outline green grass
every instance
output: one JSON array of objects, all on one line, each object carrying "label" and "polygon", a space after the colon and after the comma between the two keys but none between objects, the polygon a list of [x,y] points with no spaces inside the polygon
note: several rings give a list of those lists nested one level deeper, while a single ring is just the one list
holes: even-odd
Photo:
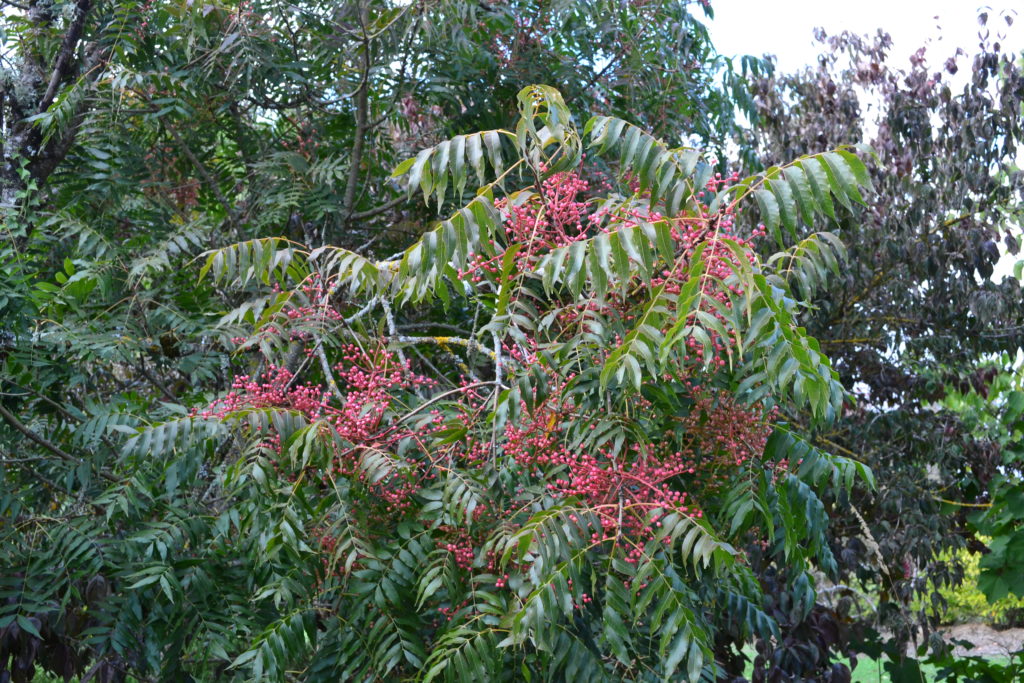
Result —
[{"label": "green grass", "polygon": [[[885,669],[886,659],[870,659],[865,656],[860,656],[857,660],[857,664],[852,673],[852,683],[891,683],[892,679]],[[931,683],[938,680],[940,667],[929,664],[921,664],[921,683]],[[1009,658],[1004,656],[984,658],[990,662],[1005,665],[1009,663]],[[753,665],[751,660],[744,672],[744,676],[749,679],[752,675]],[[749,646],[743,650],[746,655],[752,659],[755,655],[753,648]],[[848,660],[842,660],[848,665]]]},{"label": "green grass", "polygon": [[[872,660],[865,657],[858,657],[857,665],[852,674],[852,683],[891,683],[891,678],[884,668],[885,660]],[[929,683],[938,680],[939,667],[927,664],[921,666],[922,683]],[[38,669],[32,683],[63,683],[63,679],[46,673]],[[1007,657],[992,657],[986,659],[995,663],[1006,664],[1010,661]],[[744,672],[744,676],[749,679],[752,674],[753,666],[751,661]],[[747,656],[752,659],[755,654],[753,647],[749,646],[743,650]],[[78,679],[73,678],[71,683],[76,683]],[[130,682],[135,680],[128,678]]]},{"label": "green grass", "polygon": [[[852,674],[852,681],[857,682],[871,683],[875,681],[888,683],[892,680],[884,668],[884,660],[871,660],[864,657],[859,657],[857,665]],[[925,664],[920,667],[922,675],[921,679],[923,683],[929,683],[937,679],[938,668],[931,665]]]}]

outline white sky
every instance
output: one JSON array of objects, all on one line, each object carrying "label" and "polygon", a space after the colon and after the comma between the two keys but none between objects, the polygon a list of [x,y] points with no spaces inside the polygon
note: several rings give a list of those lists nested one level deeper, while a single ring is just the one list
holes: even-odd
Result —
[{"label": "white sky", "polygon": [[[1020,52],[1024,47],[1024,0],[1000,0],[986,3],[978,0],[857,0],[853,3],[828,0],[711,0],[716,19],[707,22],[713,43],[720,53],[729,56],[775,54],[781,71],[792,71],[814,62],[819,51],[814,42],[813,29],[819,26],[831,35],[846,30],[874,35],[880,27],[892,36],[894,44],[891,56],[897,66],[904,66],[913,52],[930,40],[926,57],[932,69],[940,70],[946,58],[962,46],[970,55],[978,45],[978,9],[987,8],[990,16],[988,27],[994,39],[997,33],[1004,35],[1003,46]],[[1010,28],[1000,17],[1001,12],[1009,12],[1015,20]]]}]

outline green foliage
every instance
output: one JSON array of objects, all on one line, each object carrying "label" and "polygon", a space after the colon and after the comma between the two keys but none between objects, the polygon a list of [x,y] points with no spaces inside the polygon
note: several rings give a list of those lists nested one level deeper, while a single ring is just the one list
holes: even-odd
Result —
[{"label": "green foliage", "polygon": [[[344,565],[357,583],[353,590],[389,614],[370,630],[351,671],[393,672],[401,663],[422,668],[425,678],[465,679],[512,666],[528,670],[609,672],[606,665],[588,659],[595,648],[608,647],[621,676],[631,676],[636,654],[651,647],[652,666],[668,678],[682,665],[694,681],[712,660],[712,626],[695,610],[703,576],[732,571],[738,551],[707,523],[674,512],[660,516],[651,551],[638,545],[639,563],[611,552],[603,579],[593,572],[601,552],[584,531],[602,526],[596,508],[575,499],[559,504],[541,498],[533,504],[543,508],[520,522],[506,518],[487,544],[500,558],[498,571],[516,572],[516,600],[485,590],[490,574],[471,579],[478,586],[469,607],[457,608],[458,568],[446,552],[430,552],[413,528],[399,525],[397,545],[366,548],[373,562],[349,554]],[[509,219],[491,207],[490,188],[392,260],[372,262],[347,252],[327,263],[325,280],[369,301],[424,302],[437,294],[447,308],[458,306],[456,296],[481,286],[457,278],[479,255],[502,262],[495,298],[485,297],[494,319],[481,332],[499,329],[517,339],[535,328],[528,316],[508,317],[512,302],[525,294],[542,303],[542,296],[598,297],[646,282],[651,295],[619,348],[606,359],[595,387],[578,384],[585,407],[588,393],[612,406],[652,385],[679,362],[685,338],[700,337],[710,358],[714,334],[727,344],[721,348],[747,365],[766,365],[754,379],[744,378],[740,391],[756,386],[759,377],[777,391],[793,386],[792,400],[817,402],[824,420],[843,397],[818,349],[793,322],[799,308],[786,275],[807,270],[800,282],[822,279],[823,253],[843,255],[836,239],[807,240],[770,263],[786,262],[785,274],[771,273],[771,285],[742,243],[721,239],[726,254],[736,255],[732,272],[724,282],[736,296],[714,309],[726,322],[701,308],[707,300],[703,246],[694,250],[677,295],[650,283],[654,274],[684,253],[670,219],[637,224],[614,213],[601,234],[539,253],[536,268],[517,270],[517,255],[533,246],[505,242],[497,227]],[[816,561],[833,568],[826,535],[827,515],[813,488],[828,484],[849,493],[856,475],[870,483],[870,473],[857,463],[829,456],[779,431],[764,453],[769,460],[799,457],[800,469],[778,480],[767,471],[731,492],[730,539],[767,524],[773,554],[798,567]],[[529,88],[522,93],[523,121],[516,132],[496,131],[516,143],[510,168],[524,165],[550,174],[577,139],[561,97],[548,88]],[[485,482],[468,472],[447,471],[443,483],[419,493],[438,522],[468,524],[494,479],[513,475],[496,469]],[[271,282],[281,260],[261,243],[250,242],[209,253],[202,270],[215,280],[243,288],[250,281]],[[455,187],[466,180],[449,159],[454,142],[430,149],[394,173],[423,191],[424,201],[444,202],[449,167]],[[745,593],[730,593],[726,604],[743,610],[730,616],[739,635],[779,633],[775,622],[756,605],[758,590],[748,583]],[[431,605],[439,591],[449,596],[452,626],[439,631],[429,652],[417,634],[424,626],[416,614],[388,611],[408,604]],[[528,417],[517,405],[533,393],[536,376],[526,373],[509,390],[495,393],[493,419],[513,424]],[[545,343],[548,370],[557,376],[580,361],[577,339],[552,337]],[[569,648],[565,641],[580,638],[577,612],[587,601],[586,585],[603,604],[599,619],[588,623],[596,637]],[[387,454],[370,452],[362,464],[370,482],[384,481],[407,465]],[[308,253],[287,249],[290,273],[305,273],[327,250]],[[319,438],[312,425],[291,437],[306,466]],[[598,350],[613,329],[594,319],[588,328]],[[264,667],[264,657],[251,648],[233,664]],[[465,427],[437,443],[468,439]],[[255,329],[277,324],[273,316],[255,320]],[[530,192],[509,194],[512,205],[521,205]],[[533,117],[541,117],[549,134],[532,127]],[[484,346],[471,338],[462,344],[471,349]],[[640,592],[623,591],[622,585],[642,585]],[[623,128],[622,123],[603,119],[600,125]],[[366,608],[348,607],[345,613],[363,614]],[[653,202],[641,186],[636,197]],[[295,290],[284,298],[293,302],[300,296]],[[447,338],[422,338],[445,345]]]},{"label": "green foliage", "polygon": [[[1011,626],[1018,622],[1024,609],[1024,598],[1009,596],[991,602],[977,586],[980,574],[979,555],[962,550],[955,555],[955,561],[962,563],[964,570],[964,578],[961,586],[940,588],[939,593],[948,604],[943,613],[943,618],[949,623],[957,623],[983,621],[990,624]],[[954,557],[940,557],[940,561],[953,561]]]},{"label": "green foliage", "polygon": [[943,400],[945,407],[959,414],[977,439],[998,449],[1001,456],[1000,470],[989,482],[990,503],[973,515],[971,521],[976,530],[986,536],[987,551],[978,562],[975,571],[978,587],[992,603],[1008,600],[1009,593],[1024,599],[1024,584],[1016,568],[1024,558],[1024,488],[1021,471],[1024,454],[1020,447],[1024,429],[1024,382],[1019,359],[1005,355],[981,366],[986,380],[980,391],[969,384],[959,391],[953,386]]},{"label": "green foliage", "polygon": [[[3,129],[0,357],[0,673],[21,680],[36,668],[101,680],[451,680],[492,679],[697,680],[726,674],[725,652],[752,637],[770,644],[785,632],[762,573],[773,571],[794,615],[814,611],[814,574],[834,566],[827,531],[830,499],[850,495],[851,471],[868,484],[869,471],[825,453],[798,434],[769,436],[779,410],[810,412],[817,427],[836,419],[846,399],[834,367],[802,325],[813,296],[847,268],[842,244],[829,233],[793,236],[789,218],[815,222],[860,199],[867,185],[859,159],[847,150],[809,156],[723,189],[701,149],[726,149],[737,108],[755,116],[743,76],[767,73],[767,64],[744,57],[738,73],[714,52],[689,3],[398,3],[370,0],[333,6],[260,0],[250,4],[56,3],[3,12],[12,58],[0,65],[0,125]],[[759,192],[771,192],[785,234],[771,258],[755,255],[751,215]],[[589,471],[590,488],[565,483]],[[578,120],[565,102],[596,117]]]},{"label": "green foliage", "polygon": [[[677,152],[661,151],[661,184],[688,184],[689,203],[667,218],[656,210],[652,185],[592,205],[632,207],[600,214],[594,231],[564,245],[535,242],[553,184],[571,182],[582,150],[572,117],[556,90],[535,85],[520,94],[521,114],[505,158],[534,183],[495,199],[493,183],[393,258],[373,259],[341,247],[307,248],[282,238],[253,238],[207,252],[198,273],[201,285],[231,288],[206,333],[220,340],[235,336],[235,364],[258,348],[258,364],[288,373],[276,388],[244,378],[198,413],[209,394],[181,404],[143,401],[66,414],[68,439],[93,449],[73,472],[94,493],[81,527],[40,525],[52,538],[6,589],[22,598],[2,609],[13,624],[34,616],[46,633],[22,627],[33,638],[60,639],[64,621],[52,601],[89,611],[96,664],[171,677],[185,675],[283,681],[289,669],[327,680],[371,677],[460,680],[514,671],[547,679],[581,674],[604,680],[717,676],[719,639],[777,638],[780,629],[745,561],[744,544],[767,534],[762,562],[783,565],[803,615],[813,607],[812,568],[834,571],[821,490],[848,496],[857,479],[872,483],[864,466],[826,454],[779,426],[765,447],[699,441],[705,419],[735,410],[754,441],[773,429],[757,412],[773,405],[806,406],[825,423],[832,419],[845,396],[826,358],[797,322],[806,299],[797,293],[839,269],[843,252],[835,237],[808,238],[763,265],[744,240],[704,231],[701,245],[688,242],[683,231],[712,211],[693,190],[708,179],[666,160]],[[518,450],[535,423],[612,467],[581,492],[559,494],[566,468],[526,464],[556,445]],[[691,449],[717,483],[701,483],[693,468],[645,484],[646,457],[627,465],[637,483],[601,489],[619,457],[631,462],[631,449],[665,449],[661,434]],[[449,183],[461,192],[465,170],[442,145],[400,167],[395,178],[414,177],[426,200],[444,204]],[[485,320],[468,337],[403,336],[398,324],[435,302],[451,313],[475,309]],[[360,383],[380,372],[410,372],[396,351],[415,348],[438,388],[389,380],[387,392],[360,406]],[[465,351],[463,378],[438,369],[429,357],[456,344]],[[695,412],[694,388],[672,391],[685,378],[722,397]],[[344,367],[380,344],[379,363],[350,376]],[[584,327],[556,318],[592,299]],[[702,511],[659,497],[675,490],[701,499]],[[518,242],[509,223],[533,225],[534,236]],[[80,271],[68,262],[57,280],[66,286]],[[324,397],[311,404],[287,396],[311,390]],[[754,191],[749,182],[733,192],[735,205]],[[611,142],[604,148],[616,164],[629,165]],[[76,463],[79,458],[50,443],[49,452]],[[370,414],[383,431],[358,432]],[[691,432],[670,426],[678,419],[694,420]],[[498,265],[474,278],[481,259]],[[637,400],[650,405],[648,416],[634,413]],[[34,543],[18,533],[11,547]],[[62,567],[59,582],[43,568]],[[96,363],[112,356],[97,346]],[[297,381],[303,371],[321,384]],[[626,128],[606,117],[601,126]],[[732,204],[712,213],[729,217]]]}]

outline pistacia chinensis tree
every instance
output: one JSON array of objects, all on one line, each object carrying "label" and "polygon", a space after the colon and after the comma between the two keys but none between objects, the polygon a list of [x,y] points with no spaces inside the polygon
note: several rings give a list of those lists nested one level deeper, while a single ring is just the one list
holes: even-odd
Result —
[{"label": "pistacia chinensis tree", "polygon": [[[754,213],[773,229],[781,212],[799,212],[809,223],[836,203],[862,202],[869,175],[860,159],[846,148],[806,157],[748,178],[715,174],[696,148],[672,148],[621,118],[595,116],[580,129],[556,89],[531,85],[519,94],[516,126],[455,136],[397,165],[393,181],[441,214],[434,227],[392,258],[374,259],[331,245],[310,249],[280,237],[251,239],[210,251],[193,271],[227,306],[209,332],[230,347],[241,374],[176,417],[118,428],[127,438],[115,446],[97,424],[94,449],[111,448],[111,457],[66,470],[91,497],[56,522],[8,497],[7,563],[22,552],[23,570],[5,577],[3,657],[45,666],[162,678],[302,680],[592,678],[607,680],[716,679],[740,674],[742,642],[759,640],[758,669],[850,680],[844,664],[788,652],[760,576],[794,600],[784,608],[796,615],[832,619],[816,602],[817,573],[835,574],[822,493],[840,497],[872,477],[862,464],[818,450],[778,416],[781,409],[806,411],[815,424],[829,424],[843,411],[846,394],[827,358],[799,323],[810,294],[845,267],[845,249],[831,233],[816,233],[763,260],[751,245],[767,238]],[[27,437],[45,440],[3,409]]]}]

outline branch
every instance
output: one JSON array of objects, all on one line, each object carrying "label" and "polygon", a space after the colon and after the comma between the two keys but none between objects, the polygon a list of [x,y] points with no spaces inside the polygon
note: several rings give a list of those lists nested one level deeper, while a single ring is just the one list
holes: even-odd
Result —
[{"label": "branch", "polygon": [[818,342],[822,345],[834,345],[857,344],[873,344],[883,341],[879,338],[864,337],[866,338],[834,339],[823,339]]},{"label": "branch", "polygon": [[[82,422],[83,419],[72,414],[63,406],[33,387],[25,386],[12,382],[16,386],[30,392],[38,398],[50,405],[68,421]],[[107,436],[101,434],[99,438],[115,457],[119,454],[116,448]],[[87,416],[92,417],[89,413],[80,407]]]},{"label": "branch", "polygon": [[15,459],[4,456],[0,456],[0,462],[5,465],[12,464],[18,467],[24,472],[37,480],[45,486],[54,491],[62,490],[52,481],[43,475],[33,466],[26,464],[35,461],[44,460],[44,458],[27,458]]},{"label": "branch", "polygon": [[80,679],[80,683],[88,683],[91,679],[95,677],[104,664],[106,660],[102,656],[84,676]]},{"label": "branch", "polygon": [[235,213],[221,191],[219,185],[202,163],[198,159],[171,125],[166,127],[168,131],[185,154],[210,187],[218,202],[222,205],[231,224],[235,224]]},{"label": "branch", "polygon": [[467,334],[467,330],[460,326],[441,322],[410,322],[408,323],[402,323],[398,324],[398,328],[403,331],[411,330],[438,329],[445,329],[460,334]]},{"label": "branch", "polygon": [[934,500],[946,504],[963,507],[984,508],[992,508],[992,502],[982,503],[959,502],[947,499],[934,495],[929,496]]},{"label": "branch", "polygon": [[390,338],[389,341],[400,343],[416,344],[427,343],[438,345],[444,347],[448,345],[458,345],[485,354],[493,360],[498,360],[494,351],[474,340],[459,337],[435,336],[426,337],[414,336],[395,335]]},{"label": "branch", "polygon": [[[359,176],[359,169],[363,152],[368,115],[368,100],[370,61],[370,40],[365,31],[365,17],[361,16],[361,23],[363,23],[362,67],[361,82],[355,94],[355,122],[356,126],[353,146],[350,158],[349,170],[343,202],[343,207],[348,214],[347,223],[353,218],[351,212],[354,205]],[[366,11],[360,8],[361,15]]]},{"label": "branch", "polygon": [[604,67],[587,82],[583,89],[584,90],[588,90],[596,84],[600,79],[604,77],[609,70],[624,56],[625,46],[623,46],[608,62]]},{"label": "branch", "polygon": [[346,400],[344,395],[341,392],[334,377],[322,346],[322,339],[316,344],[316,354],[318,358],[327,383],[331,391],[343,406]]},{"label": "branch", "polygon": [[71,60],[82,32],[87,14],[91,6],[91,0],[78,0],[75,11],[74,17],[68,31],[65,35],[45,93],[39,104],[38,113],[44,113],[50,106],[55,98],[57,89],[68,73]]},{"label": "branch", "polygon": [[146,367],[144,359],[140,357],[140,365],[137,367],[140,372],[152,385],[156,387],[163,396],[172,403],[176,403],[178,400],[175,395],[170,392],[154,375],[150,373]]},{"label": "branch", "polygon": [[502,365],[501,348],[501,342],[497,333],[492,333],[492,337],[494,345],[493,353],[491,356],[495,362],[495,386],[500,391],[502,384],[502,373],[503,369]]},{"label": "branch", "polygon": [[[397,330],[393,313],[388,301],[382,298],[380,302],[384,311],[389,334],[394,338],[398,338]],[[403,366],[407,366],[407,360],[401,349],[397,349],[397,353],[400,361]]]},{"label": "branch", "polygon": [[350,220],[362,220],[372,218],[385,212],[404,202],[407,199],[401,195],[377,207],[361,212],[354,213],[349,216]]},{"label": "branch", "polygon": [[[82,97],[76,106],[76,110],[64,135],[53,137],[30,164],[32,175],[41,185],[55,169],[66,157],[74,143],[86,117],[88,98]],[[101,76],[110,54],[110,48],[95,47],[87,57],[84,79],[90,86]],[[33,129],[34,145],[42,144],[38,129]]]},{"label": "branch", "polygon": [[[30,440],[67,462],[79,465],[85,462],[68,453],[32,430],[22,423],[15,415],[11,413],[0,403],[0,415],[5,421]],[[109,473],[101,469],[98,473],[105,479],[112,482],[116,482],[119,480]]]},{"label": "branch", "polygon": [[434,404],[451,395],[470,391],[479,387],[491,384],[491,382],[482,381],[469,384],[446,391],[434,396],[430,399],[416,407],[414,409],[398,418],[396,424],[400,423],[421,412],[425,409]]}]

